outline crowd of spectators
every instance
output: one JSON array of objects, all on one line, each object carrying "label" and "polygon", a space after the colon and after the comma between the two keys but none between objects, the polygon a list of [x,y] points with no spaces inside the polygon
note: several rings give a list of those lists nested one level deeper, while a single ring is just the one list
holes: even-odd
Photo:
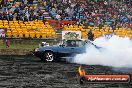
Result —
[{"label": "crowd of spectators", "polygon": [[[113,30],[116,27],[128,27],[132,28],[132,1],[130,0],[0,0],[0,20],[13,20],[14,18],[18,20],[27,21],[39,20],[45,20],[44,13],[39,7],[39,5],[44,5],[42,6],[46,8],[46,11],[50,13],[52,18],[59,21],[64,20],[69,20],[76,21],[78,25],[79,23],[84,24],[92,26],[97,26],[100,28],[105,24],[112,27]],[[17,4],[16,6],[16,2]]]},{"label": "crowd of spectators", "polygon": [[37,19],[38,20],[45,20],[44,16],[43,12],[44,13],[38,6],[38,2],[33,3],[33,0],[1,0],[0,5],[0,20],[11,20],[15,19],[19,21],[19,20],[22,21],[32,21]]},{"label": "crowd of spectators", "polygon": [[43,0],[47,2],[46,9],[51,13],[54,18],[54,19],[61,20],[65,20],[63,19],[77,21],[79,23],[87,24],[93,26],[98,26],[100,28],[105,24],[112,27],[113,30],[116,27],[114,26],[121,27],[130,27],[132,23],[131,24],[132,18],[132,1],[130,0]]}]

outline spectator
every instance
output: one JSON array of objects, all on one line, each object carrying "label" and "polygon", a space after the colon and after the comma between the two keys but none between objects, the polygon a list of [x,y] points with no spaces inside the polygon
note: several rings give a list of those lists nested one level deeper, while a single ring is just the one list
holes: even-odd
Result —
[{"label": "spectator", "polygon": [[94,35],[91,30],[90,30],[87,35],[88,35],[88,40],[93,41],[94,39]]},{"label": "spectator", "polygon": [[6,48],[10,47],[9,46],[8,40],[6,38]]}]

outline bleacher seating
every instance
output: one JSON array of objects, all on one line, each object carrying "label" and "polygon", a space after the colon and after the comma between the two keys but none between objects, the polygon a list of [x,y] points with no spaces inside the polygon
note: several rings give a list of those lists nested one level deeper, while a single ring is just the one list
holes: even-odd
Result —
[{"label": "bleacher seating", "polygon": [[4,28],[7,29],[7,30],[6,34],[8,38],[53,38],[57,35],[56,34],[53,28],[46,22],[46,23],[45,25],[42,21],[28,22],[19,22],[15,20],[14,21],[0,20],[0,28]]},{"label": "bleacher seating", "polygon": [[94,39],[104,35],[105,34],[111,34],[112,33],[117,35],[121,37],[126,37],[124,36],[132,38],[131,34],[132,36],[132,30],[131,29],[121,28],[118,29],[118,28],[114,30],[110,29],[112,30],[107,30],[110,28],[106,25],[103,25],[105,26],[101,29],[100,29],[97,27],[88,26],[88,27],[86,30],[82,24],[81,26],[75,25],[68,25],[70,26],[66,25],[64,26],[64,30],[75,31],[81,31],[82,38],[85,39],[87,38],[87,34],[89,30],[93,30],[92,31],[94,34]]},{"label": "bleacher seating", "polygon": [[[47,22],[45,22],[45,25],[42,21],[26,22],[21,22],[23,21],[18,22],[17,20],[10,21],[4,20],[0,20],[0,26],[1,28],[5,28],[7,29],[7,33],[6,33],[8,38],[54,38],[56,35],[56,33],[52,26]],[[109,26],[105,25],[101,28],[103,29],[99,29],[99,27],[95,27],[89,26],[86,29],[84,25],[79,25],[79,26],[75,24],[73,25],[64,25],[63,31],[64,30],[77,31],[81,31],[82,35],[82,38],[86,39],[87,38],[87,34],[90,29],[92,30],[95,36],[93,37],[96,38],[105,34],[113,33],[120,36],[120,37],[124,37],[127,36],[131,38],[132,38],[132,31],[129,27],[128,29],[121,27],[123,28],[115,28],[115,30],[110,29]]]}]

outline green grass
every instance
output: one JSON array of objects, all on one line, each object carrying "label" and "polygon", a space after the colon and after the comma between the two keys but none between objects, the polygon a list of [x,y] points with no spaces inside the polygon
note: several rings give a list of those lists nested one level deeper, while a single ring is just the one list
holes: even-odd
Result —
[{"label": "green grass", "polygon": [[38,47],[38,45],[32,44],[9,44],[9,46],[10,47],[6,48],[6,45],[2,43],[4,42],[0,41],[0,49],[23,49],[32,50],[37,47]]}]

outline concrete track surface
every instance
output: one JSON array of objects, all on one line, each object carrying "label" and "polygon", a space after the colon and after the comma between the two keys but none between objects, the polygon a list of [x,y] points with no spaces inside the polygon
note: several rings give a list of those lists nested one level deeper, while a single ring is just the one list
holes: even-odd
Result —
[{"label": "concrete track surface", "polygon": [[[77,80],[76,74],[78,70],[79,64],[68,63],[64,62],[52,62],[48,63],[42,62],[37,58],[32,56],[23,57],[13,56],[0,56],[0,88],[132,88],[132,83],[126,84],[90,84],[86,83],[82,85],[81,86]],[[114,71],[113,71],[111,67],[102,66],[98,65],[93,66],[89,65],[83,65],[83,66],[87,72],[87,73],[92,74],[119,74],[122,72]]]}]

